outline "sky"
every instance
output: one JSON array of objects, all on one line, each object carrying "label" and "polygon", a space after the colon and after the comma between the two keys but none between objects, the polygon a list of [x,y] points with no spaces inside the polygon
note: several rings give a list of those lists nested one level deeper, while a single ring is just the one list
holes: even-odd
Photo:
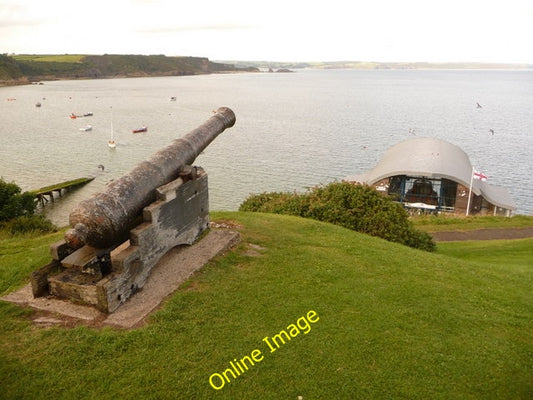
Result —
[{"label": "sky", "polygon": [[169,56],[202,56],[211,60],[292,61],[478,62],[533,63],[533,0],[316,0],[198,0],[85,0],[0,0],[0,53],[33,54],[162,54]]}]

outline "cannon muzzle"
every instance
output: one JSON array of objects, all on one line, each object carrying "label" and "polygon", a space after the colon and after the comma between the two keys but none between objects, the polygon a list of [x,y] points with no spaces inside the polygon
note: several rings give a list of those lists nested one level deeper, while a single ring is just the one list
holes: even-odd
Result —
[{"label": "cannon muzzle", "polygon": [[156,188],[172,181],[178,177],[181,169],[187,165],[191,165],[200,153],[221,133],[235,124],[236,118],[232,110],[226,107],[220,107],[214,115],[201,125],[183,137],[173,141],[167,146],[136,166],[132,171],[108,184],[102,192],[94,194],[88,199],[83,201],[70,213],[69,223],[72,228],[65,233],[65,240],[69,247],[76,249],[81,247],[85,244],[98,248],[108,248],[127,239],[130,229],[134,227],[144,207],[156,200]]}]

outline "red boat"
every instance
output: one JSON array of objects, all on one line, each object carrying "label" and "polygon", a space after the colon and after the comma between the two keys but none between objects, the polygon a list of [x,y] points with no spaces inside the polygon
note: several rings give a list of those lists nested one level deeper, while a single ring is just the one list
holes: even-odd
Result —
[{"label": "red boat", "polygon": [[147,127],[145,126],[142,127],[137,129],[132,130],[132,133],[136,133],[147,132]]}]

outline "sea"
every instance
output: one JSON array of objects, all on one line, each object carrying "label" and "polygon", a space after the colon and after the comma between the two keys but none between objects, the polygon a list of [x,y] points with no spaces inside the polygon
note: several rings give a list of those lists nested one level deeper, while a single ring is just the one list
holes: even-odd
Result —
[{"label": "sea", "polygon": [[[107,183],[121,176],[155,152],[194,129],[213,115],[213,111],[222,106],[230,107],[236,114],[236,125],[220,134],[195,161],[208,172],[211,210],[235,210],[251,194],[269,191],[304,191],[313,186],[341,180],[346,176],[364,172],[372,168],[392,145],[413,137],[431,137],[443,139],[459,146],[468,154],[474,167],[488,176],[488,183],[508,187],[517,206],[515,214],[533,215],[533,186],[531,182],[533,162],[533,70],[326,70],[304,69],[288,73],[244,73],[167,77],[48,81],[38,84],[0,88],[0,175],[5,181],[14,182],[24,190],[30,190],[81,177],[95,177],[90,183],[45,206],[42,212],[59,226],[67,225],[69,212],[78,202],[103,189]],[[117,144],[115,150],[106,146],[112,130]],[[148,132],[133,134],[131,130],[147,125]],[[70,119],[72,113],[79,115],[92,113],[92,116]],[[92,125],[92,131],[81,131],[88,125]]]}]

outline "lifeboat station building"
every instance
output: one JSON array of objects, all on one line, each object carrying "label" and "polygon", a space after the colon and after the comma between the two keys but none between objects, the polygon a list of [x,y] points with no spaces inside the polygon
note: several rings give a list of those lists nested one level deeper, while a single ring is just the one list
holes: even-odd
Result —
[{"label": "lifeboat station building", "polygon": [[373,169],[364,174],[348,176],[345,181],[369,185],[384,194],[392,197],[414,213],[438,213],[445,212],[466,215],[499,215],[510,216],[516,205],[507,189],[489,184],[484,176],[474,171],[467,154],[460,148],[446,141],[434,138],[414,138],[395,145],[388,149],[383,157]]}]

